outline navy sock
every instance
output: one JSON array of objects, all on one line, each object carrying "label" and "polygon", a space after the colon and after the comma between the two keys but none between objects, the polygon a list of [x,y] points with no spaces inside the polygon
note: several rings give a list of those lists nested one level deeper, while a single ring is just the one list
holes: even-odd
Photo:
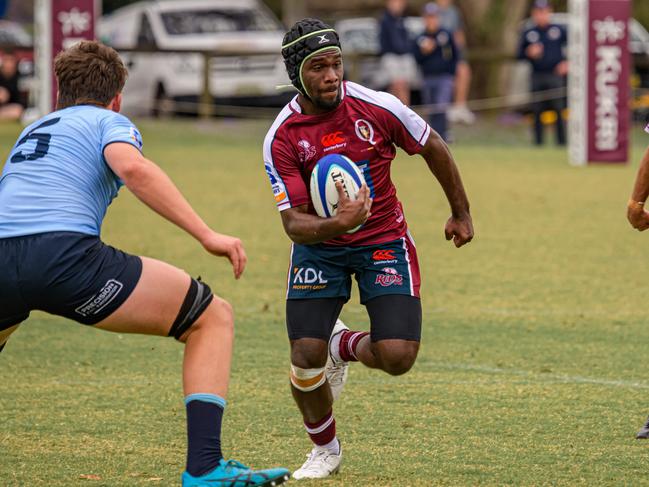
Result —
[{"label": "navy sock", "polygon": [[194,477],[199,477],[209,472],[218,466],[220,461],[223,457],[221,450],[221,443],[220,439],[222,418],[226,402],[223,398],[213,394],[191,394],[185,398],[187,414],[188,447],[187,458],[187,472]]}]

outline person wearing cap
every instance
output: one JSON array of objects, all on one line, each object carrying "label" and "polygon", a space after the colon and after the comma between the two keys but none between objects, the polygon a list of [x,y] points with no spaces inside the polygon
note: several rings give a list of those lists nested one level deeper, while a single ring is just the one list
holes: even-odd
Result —
[{"label": "person wearing cap", "polygon": [[[562,116],[562,111],[565,106],[565,95],[559,91],[566,88],[566,79],[568,68],[565,52],[567,40],[567,33],[564,27],[551,23],[552,8],[548,0],[536,0],[533,5],[531,13],[534,26],[522,31],[518,52],[518,58],[529,61],[532,67],[531,82],[531,91],[534,99],[532,105],[534,117],[534,141],[536,145],[542,145],[544,137],[541,115],[544,109],[549,108],[556,113],[556,143],[561,146],[566,144],[565,126]],[[550,99],[544,100],[545,96]]]},{"label": "person wearing cap", "polygon": [[416,76],[416,67],[410,48],[412,40],[404,21],[404,15],[407,5],[407,0],[387,0],[385,10],[379,24],[380,64],[380,72],[387,77],[388,91],[394,95],[407,105],[410,101],[410,85]]},{"label": "person wearing cap", "polygon": [[437,4],[430,2],[425,5],[423,11],[425,30],[415,41],[414,52],[415,58],[423,75],[422,100],[429,110],[429,124],[444,140],[448,140],[447,123],[447,110],[453,98],[454,81],[458,57],[458,51],[451,32],[440,27],[439,8]]},{"label": "person wearing cap", "polygon": [[[285,232],[292,241],[287,282],[286,322],[290,345],[290,387],[313,445],[306,462],[292,474],[295,479],[328,477],[340,469],[343,449],[337,437],[332,405],[342,391],[347,375],[349,362],[357,362],[393,375],[405,374],[413,365],[417,356],[421,334],[422,313],[419,295],[420,275],[416,249],[389,173],[398,146],[411,155],[420,154],[444,190],[452,213],[445,226],[446,238],[460,248],[474,237],[469,205],[457,167],[443,139],[419,116],[391,94],[375,91],[343,79],[343,61],[339,39],[335,30],[317,19],[302,19],[289,30],[283,40],[282,53],[289,78],[298,93],[281,111],[267,133],[263,146],[263,159]],[[345,156],[358,165],[366,180],[354,199],[349,198],[339,184],[337,213],[330,218],[320,218],[314,210],[309,193],[309,180],[316,163],[329,153]],[[369,314],[370,332],[349,329],[338,317],[351,292],[353,275],[358,283],[361,301]]]}]

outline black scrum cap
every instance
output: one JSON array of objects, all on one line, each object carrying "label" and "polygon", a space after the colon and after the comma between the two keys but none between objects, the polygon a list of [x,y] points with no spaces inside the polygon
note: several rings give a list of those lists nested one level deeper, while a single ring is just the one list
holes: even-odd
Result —
[{"label": "black scrum cap", "polygon": [[340,43],[338,35],[333,28],[318,19],[306,18],[299,21],[285,34],[282,45],[282,54],[288,74],[293,86],[304,95],[308,97],[308,95],[302,81],[302,69],[304,62],[311,57],[324,50],[333,48],[341,51]]}]

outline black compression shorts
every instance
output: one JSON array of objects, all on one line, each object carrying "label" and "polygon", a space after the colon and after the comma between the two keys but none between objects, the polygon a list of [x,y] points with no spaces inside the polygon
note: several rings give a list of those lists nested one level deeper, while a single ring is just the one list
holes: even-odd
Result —
[{"label": "black compression shorts", "polygon": [[[365,304],[370,318],[370,335],[373,342],[388,339],[398,339],[416,341],[420,341],[422,317],[420,299],[413,296],[395,294],[380,296],[371,299]],[[322,298],[316,299],[287,300],[286,305],[287,328],[290,341],[302,338],[315,338],[327,341],[343,306],[346,300],[342,298]]]}]

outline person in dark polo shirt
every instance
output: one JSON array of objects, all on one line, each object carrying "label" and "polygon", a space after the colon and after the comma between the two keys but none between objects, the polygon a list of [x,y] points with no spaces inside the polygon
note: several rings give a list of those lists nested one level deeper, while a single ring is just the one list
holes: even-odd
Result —
[{"label": "person in dark polo shirt", "polygon": [[564,27],[551,23],[552,5],[546,0],[536,0],[533,5],[531,13],[534,25],[522,32],[519,45],[518,58],[528,60],[531,64],[532,69],[531,80],[531,89],[534,100],[532,105],[534,114],[534,142],[538,145],[543,144],[543,127],[540,114],[545,110],[549,109],[556,112],[556,143],[564,146],[566,142],[565,127],[561,114],[565,104],[565,96],[560,93],[547,92],[551,90],[558,91],[566,86],[566,77],[568,70],[568,66],[565,54],[567,39],[567,33]]},{"label": "person in dark polo shirt", "polygon": [[414,55],[423,76],[422,95],[422,100],[429,110],[429,125],[448,143],[447,118],[447,110],[453,99],[455,75],[459,52],[456,46],[451,32],[440,27],[439,8],[437,4],[430,2],[425,5],[423,11],[425,30],[415,41]]}]

